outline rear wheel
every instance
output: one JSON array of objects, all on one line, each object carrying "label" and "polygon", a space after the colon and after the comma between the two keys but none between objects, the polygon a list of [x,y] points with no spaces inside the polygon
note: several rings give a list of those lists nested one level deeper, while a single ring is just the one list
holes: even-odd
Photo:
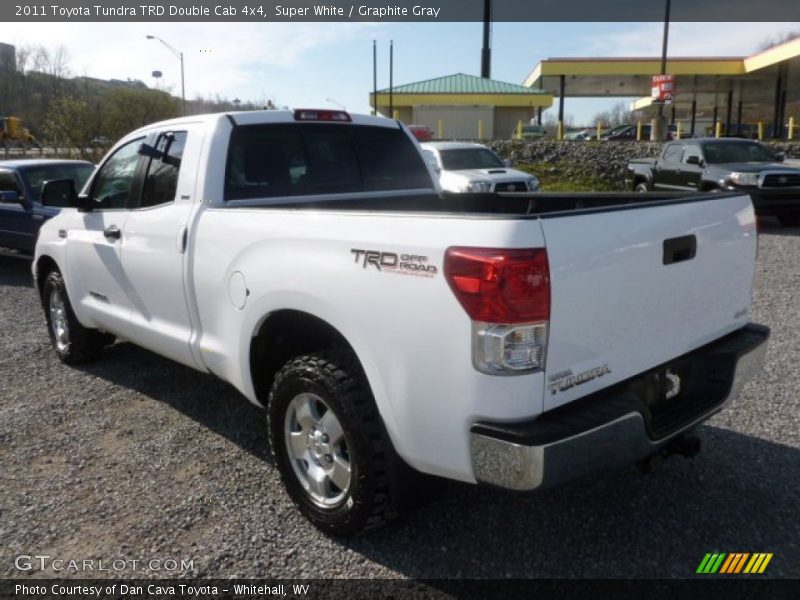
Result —
[{"label": "rear wheel", "polygon": [[45,278],[43,286],[43,300],[45,315],[52,344],[59,358],[67,364],[77,364],[95,359],[101,352],[104,346],[114,341],[113,337],[97,330],[84,327],[77,319],[72,308],[61,274],[57,271],[51,271]]},{"label": "rear wheel", "polygon": [[283,481],[291,497],[309,520],[325,532],[336,535],[352,535],[380,525],[398,515],[393,492],[398,482],[398,459],[395,454],[376,408],[366,380],[353,354],[343,349],[300,356],[288,362],[277,375],[270,393],[268,408],[268,425],[271,445]]}]

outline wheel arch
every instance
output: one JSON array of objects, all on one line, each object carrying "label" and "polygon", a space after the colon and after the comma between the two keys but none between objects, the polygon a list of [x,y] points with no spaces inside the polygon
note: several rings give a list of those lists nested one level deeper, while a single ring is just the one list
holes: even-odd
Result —
[{"label": "wheel arch", "polygon": [[35,282],[38,295],[41,302],[44,302],[43,293],[44,281],[48,274],[54,271],[61,272],[61,269],[55,259],[49,255],[44,254],[38,257],[35,264],[34,271]]},{"label": "wheel arch", "polygon": [[250,341],[249,358],[249,367],[251,382],[256,396],[263,405],[267,404],[268,395],[276,374],[284,364],[296,356],[336,347],[344,348],[351,352],[364,375],[365,381],[370,381],[364,371],[364,367],[355,349],[341,332],[327,321],[305,311],[293,309],[280,309],[270,313],[261,320]]}]

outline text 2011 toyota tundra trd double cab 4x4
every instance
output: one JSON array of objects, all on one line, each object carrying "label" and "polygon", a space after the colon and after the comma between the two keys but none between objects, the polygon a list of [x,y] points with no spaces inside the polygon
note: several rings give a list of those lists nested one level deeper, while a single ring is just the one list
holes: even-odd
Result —
[{"label": "text 2011 toyota tundra trd double cab 4x4", "polygon": [[397,121],[331,111],[297,110],[194,116],[151,125],[123,138],[102,162],[78,197],[68,182],[49,182],[44,201],[71,205],[41,229],[33,269],[55,351],[67,364],[92,359],[116,336],[231,383],[252,402],[266,406],[272,450],[289,493],[314,524],[338,535],[358,532],[395,516],[404,478],[415,472],[525,491],[551,485],[600,469],[625,465],[669,449],[687,451],[686,432],[722,408],[760,364],[769,330],[748,322],[757,237],[753,208],[747,195],[660,198],[634,194],[583,196],[441,194],[413,136]]}]

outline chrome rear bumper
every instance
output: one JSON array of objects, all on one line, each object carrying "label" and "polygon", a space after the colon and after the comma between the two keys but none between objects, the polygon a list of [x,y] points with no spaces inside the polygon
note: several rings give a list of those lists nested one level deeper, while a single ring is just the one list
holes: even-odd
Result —
[{"label": "chrome rear bumper", "polygon": [[[666,368],[681,361],[691,362],[695,379],[681,402],[688,407],[680,421],[671,425],[667,433],[654,433],[653,414],[633,390],[640,389],[643,378],[652,375],[654,371],[572,404],[525,423],[503,424],[476,423],[469,436],[474,477],[479,482],[521,491],[553,486],[590,473],[629,465],[656,452],[671,439],[709,418],[724,407],[761,368],[766,353],[769,330],[765,327],[753,324],[661,367]],[[700,401],[700,394],[712,396],[712,401]]]}]

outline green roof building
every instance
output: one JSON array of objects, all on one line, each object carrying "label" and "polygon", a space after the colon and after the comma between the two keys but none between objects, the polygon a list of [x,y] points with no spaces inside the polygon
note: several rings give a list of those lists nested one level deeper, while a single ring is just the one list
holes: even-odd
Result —
[{"label": "green roof building", "polygon": [[520,122],[527,125],[532,119],[540,118],[542,110],[552,106],[553,96],[543,90],[505,82],[460,73],[442,77],[396,86],[392,89],[390,110],[390,94],[388,89],[378,90],[376,106],[375,95],[370,93],[370,104],[382,115],[399,119],[407,124],[426,125],[435,131],[438,137],[445,139],[505,139],[510,138]]}]

